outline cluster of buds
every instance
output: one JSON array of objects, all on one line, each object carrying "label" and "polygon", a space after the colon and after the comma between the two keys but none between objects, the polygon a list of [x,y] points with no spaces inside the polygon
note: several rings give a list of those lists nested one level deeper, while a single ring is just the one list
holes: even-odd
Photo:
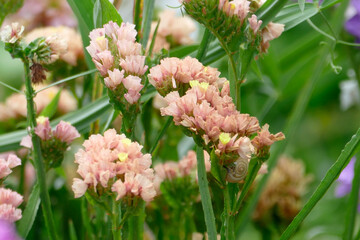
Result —
[{"label": "cluster of buds", "polygon": [[148,75],[150,83],[154,86],[161,95],[164,96],[173,91],[178,91],[181,97],[189,89],[190,85],[190,81],[195,80],[200,83],[204,83],[208,84],[213,85],[219,88],[227,80],[224,78],[220,78],[220,73],[217,69],[210,67],[206,67],[201,64],[197,59],[190,57],[186,57],[185,59],[173,58],[166,58],[160,61],[160,64],[151,68],[150,70],[150,74]]},{"label": "cluster of buds", "polygon": [[250,45],[245,47],[250,47],[253,49],[257,49],[258,52],[265,52],[269,46],[269,41],[274,39],[280,36],[284,29],[284,25],[271,22],[261,30],[262,21],[257,19],[257,16],[253,13],[261,6],[262,2],[258,1],[238,0],[211,0],[207,1],[193,0],[181,0],[187,13],[199,22],[203,24],[218,37],[220,41],[225,43],[225,47],[230,51],[237,51],[241,43]]},{"label": "cluster of buds", "polygon": [[[46,164],[47,169],[59,167],[61,164],[64,156],[64,152],[68,149],[69,145],[77,138],[80,137],[79,132],[70,123],[62,121],[55,127],[55,130],[52,130],[48,117],[41,116],[37,118],[37,125],[35,128],[35,134],[40,138],[41,142],[41,148],[44,160]],[[20,144],[25,147],[32,148],[32,142],[30,136],[25,136],[22,140]]]},{"label": "cluster of buds", "polygon": [[[21,209],[16,208],[23,202],[23,196],[9,189],[4,188],[0,186],[0,219],[9,222],[14,222],[22,218],[22,213]],[[0,157],[0,182],[2,183],[4,180],[12,171],[11,169],[17,166],[21,165],[21,161],[15,154],[9,154],[5,157]]]},{"label": "cluster of buds", "polygon": [[116,194],[116,200],[127,198],[128,202],[134,201],[140,198],[146,201],[150,201],[155,197],[156,193],[154,183],[154,170],[150,168],[152,163],[150,154],[144,154],[141,152],[142,146],[137,143],[132,141],[122,134],[118,135],[114,129],[110,129],[105,132],[103,136],[99,134],[90,136],[90,138],[83,143],[84,149],[80,149],[75,156],[75,162],[79,164],[77,171],[82,178],[75,178],[72,187],[76,198],[83,196],[87,190],[91,194],[95,194],[100,197]]},{"label": "cluster of buds", "polygon": [[133,111],[130,110],[132,106],[137,104],[140,97],[140,92],[144,86],[141,83],[144,75],[148,68],[145,64],[145,56],[142,55],[142,45],[136,42],[136,37],[137,33],[135,29],[135,25],[128,23],[122,23],[120,28],[117,23],[111,21],[100,28],[93,30],[90,34],[90,45],[85,49],[91,54],[92,59],[104,80],[104,82],[109,91],[109,95],[111,100],[117,109],[121,110],[124,114],[130,111],[133,115]]},{"label": "cluster of buds", "polygon": [[11,25],[7,26],[0,32],[0,36],[1,40],[5,42],[5,49],[11,54],[13,58],[21,58],[22,60],[30,63],[31,74],[33,83],[40,83],[46,79],[45,69],[43,65],[50,64],[58,60],[61,55],[66,53],[67,49],[67,43],[56,35],[52,35],[47,37],[46,38],[42,36],[34,40],[27,44],[22,41],[23,39],[22,34],[24,30],[24,27],[17,23],[12,23]]}]

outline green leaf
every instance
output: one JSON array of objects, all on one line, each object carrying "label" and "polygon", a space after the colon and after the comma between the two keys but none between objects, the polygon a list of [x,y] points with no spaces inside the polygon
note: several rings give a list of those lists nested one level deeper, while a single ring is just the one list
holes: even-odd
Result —
[{"label": "green leaf", "polygon": [[40,203],[40,192],[39,185],[36,183],[34,186],[30,195],[21,219],[17,224],[17,228],[19,235],[25,239],[26,239],[27,236],[33,225]]},{"label": "green leaf", "polygon": [[[89,124],[93,122],[99,118],[103,114],[107,112],[112,108],[110,104],[107,96],[105,96],[74,112],[65,115],[52,121],[51,122],[51,126],[54,127],[62,120],[69,122],[74,126],[75,126],[80,133],[84,133],[88,132],[89,128]],[[0,135],[0,152],[4,152],[6,151],[18,149],[20,147],[19,144],[22,138],[27,135],[27,130],[20,130],[5,134]]]},{"label": "green leaf", "polygon": [[333,6],[343,1],[344,0],[324,0],[321,5],[320,7],[321,9],[325,9],[329,7]]},{"label": "green leaf", "polygon": [[60,89],[53,99],[51,101],[42,111],[39,115],[40,116],[48,117],[49,119],[56,113],[62,89]]},{"label": "green leaf", "polygon": [[355,135],[351,139],[345,146],[337,160],[327,172],[325,176],[318,186],[313,194],[303,208],[294,219],[281,236],[280,240],[286,240],[290,238],[297,229],[302,222],[307,216],[318,202],[324,195],[330,187],[332,183],[336,180],[341,172],[349,162],[351,158],[356,152],[357,148],[360,144],[360,127]]},{"label": "green leaf", "polygon": [[277,23],[280,23],[285,24],[285,30],[288,30],[296,26],[306,20],[317,14],[319,10],[314,4],[310,3],[305,3],[304,6],[304,10],[302,11],[299,10],[299,5],[297,4],[292,4],[285,7],[280,11],[273,21]]},{"label": "green leaf", "polygon": [[155,0],[146,0],[144,4],[144,9],[145,9],[144,13],[143,24],[142,41],[141,41],[143,48],[146,48],[148,41],[148,40],[150,33],[152,20],[154,9]]},{"label": "green leaf", "polygon": [[73,221],[70,220],[69,223],[69,228],[70,240],[77,240],[77,238],[76,231],[74,226]]},{"label": "green leaf", "polygon": [[[72,9],[77,18],[80,31],[82,37],[83,43],[84,46],[88,46],[90,43],[89,35],[90,31],[94,29],[93,19],[93,15],[94,1],[92,0],[67,0],[68,3]],[[88,66],[89,70],[90,69],[96,68],[88,52],[84,48],[86,62]]]},{"label": "green leaf", "polygon": [[216,180],[222,185],[225,186],[226,182],[225,184],[226,170],[220,165],[219,160],[220,159],[216,156],[214,148],[211,152],[210,158],[211,160],[211,173]]},{"label": "green leaf", "polygon": [[109,0],[100,0],[101,5],[101,9],[102,23],[105,24],[111,21],[115,22],[120,26],[123,21],[121,17],[115,7],[111,4]]},{"label": "green leaf", "polygon": [[197,146],[196,149],[197,162],[198,182],[200,191],[201,201],[204,213],[206,226],[208,234],[208,239],[211,240],[216,240],[217,238],[217,233],[214,214],[212,204],[211,198],[208,186],[208,181],[207,179],[204,158],[204,151],[202,147]]},{"label": "green leaf", "polygon": [[21,8],[23,4],[23,0],[0,0],[0,26],[2,25],[3,21],[8,14],[14,13],[19,9]]},{"label": "green leaf", "polygon": [[303,12],[304,10],[305,4],[305,0],[298,0],[298,4],[301,11]]},{"label": "green leaf", "polygon": [[95,28],[101,28],[103,26],[102,17],[102,11],[101,4],[100,0],[96,0],[95,5],[94,3],[93,14],[93,23]]},{"label": "green leaf", "polygon": [[181,46],[173,49],[171,49],[170,54],[169,52],[171,58],[172,57],[182,58],[198,50],[199,46],[198,44],[194,44],[194,45]]},{"label": "green leaf", "polygon": [[273,21],[274,17],[280,12],[285,5],[287,1],[288,0],[267,0],[255,13],[256,16],[257,14],[258,19],[261,19],[263,23],[262,24],[261,28],[265,27],[270,21]]}]

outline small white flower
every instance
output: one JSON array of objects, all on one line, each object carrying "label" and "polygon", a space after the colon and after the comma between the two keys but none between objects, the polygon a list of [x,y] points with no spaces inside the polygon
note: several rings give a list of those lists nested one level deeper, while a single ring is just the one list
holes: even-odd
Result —
[{"label": "small white flower", "polygon": [[9,25],[5,26],[1,32],[0,33],[0,37],[1,41],[9,43],[14,43],[21,38],[21,36],[24,30],[24,26],[20,25],[20,24],[16,22]]}]

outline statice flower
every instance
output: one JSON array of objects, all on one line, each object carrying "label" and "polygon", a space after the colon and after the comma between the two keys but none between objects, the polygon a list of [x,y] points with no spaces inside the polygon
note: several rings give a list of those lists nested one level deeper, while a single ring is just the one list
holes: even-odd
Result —
[{"label": "statice flower", "polygon": [[13,44],[22,38],[22,34],[24,30],[24,26],[23,26],[16,22],[12,23],[10,24],[12,25],[8,25],[3,28],[0,33],[0,40],[4,42]]},{"label": "statice flower", "polygon": [[40,37],[50,37],[54,36],[58,39],[62,39],[60,47],[59,52],[58,58],[63,61],[73,66],[77,65],[78,61],[84,58],[83,47],[81,37],[74,29],[68,27],[62,26],[57,27],[49,27],[37,28],[28,33],[25,37],[25,41],[29,43],[34,40]]},{"label": "statice flower", "polygon": [[141,44],[136,42],[136,37],[137,33],[135,29],[135,25],[128,23],[122,23],[120,27],[114,22],[111,21],[100,28],[93,30],[90,34],[90,45],[86,48],[93,60],[97,68],[104,79],[105,84],[109,90],[109,95],[116,107],[120,109],[123,113],[129,111],[129,106],[127,105],[137,104],[140,97],[140,92],[143,88],[142,79],[148,68],[145,64],[145,56],[142,55],[141,50]]},{"label": "statice flower", "polygon": [[[70,123],[62,121],[55,127],[55,130],[52,130],[48,117],[41,116],[37,118],[37,125],[35,128],[35,134],[40,137],[41,143],[41,148],[44,159],[47,169],[54,168],[60,166],[64,156],[64,153],[75,139],[80,137],[80,135],[76,128],[71,125]],[[28,148],[32,148],[31,136],[27,136],[22,139],[20,145]]]},{"label": "statice flower", "polygon": [[80,149],[75,156],[75,161],[79,166],[77,171],[82,178],[75,178],[72,187],[76,198],[83,196],[87,190],[92,194],[100,195],[104,194],[116,194],[118,200],[125,197],[134,198],[141,198],[146,201],[150,201],[155,197],[156,193],[154,185],[154,171],[150,167],[152,162],[150,154],[145,154],[141,153],[142,146],[135,142],[133,142],[124,135],[118,135],[114,129],[110,129],[105,132],[103,136],[99,134],[90,136],[90,138],[83,143],[84,149]]},{"label": "statice flower", "polygon": [[10,155],[0,157],[0,179],[2,179],[8,176],[12,171],[11,169],[17,166],[21,165],[21,160],[14,154],[8,154]]},{"label": "statice flower", "polygon": [[161,60],[159,65],[155,66],[150,69],[150,74],[148,75],[150,83],[153,85],[162,96],[165,96],[172,91],[179,91],[182,96],[190,86],[190,81],[195,80],[201,83],[205,83],[219,87],[227,80],[224,78],[220,78],[220,73],[215,68],[203,66],[197,59],[190,57],[186,57],[185,59],[173,58],[166,58]]}]

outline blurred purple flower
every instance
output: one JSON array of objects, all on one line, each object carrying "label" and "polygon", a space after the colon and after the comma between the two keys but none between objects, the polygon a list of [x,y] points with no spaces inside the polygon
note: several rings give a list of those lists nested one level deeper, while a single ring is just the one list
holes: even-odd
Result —
[{"label": "blurred purple flower", "polygon": [[21,238],[17,235],[16,230],[14,224],[11,223],[6,221],[0,220],[0,240],[20,240]]},{"label": "blurred purple flower", "polygon": [[359,41],[360,43],[360,0],[352,0],[351,2],[352,6],[355,10],[356,14],[348,20],[345,24],[345,29],[351,34],[356,37],[358,43]]},{"label": "blurred purple flower", "polygon": [[338,184],[339,183],[336,188],[335,193],[336,197],[342,197],[346,195],[351,192],[352,182],[354,175],[354,168],[355,162],[355,158],[356,157],[352,158],[348,165],[344,168],[339,177],[337,180]]}]

